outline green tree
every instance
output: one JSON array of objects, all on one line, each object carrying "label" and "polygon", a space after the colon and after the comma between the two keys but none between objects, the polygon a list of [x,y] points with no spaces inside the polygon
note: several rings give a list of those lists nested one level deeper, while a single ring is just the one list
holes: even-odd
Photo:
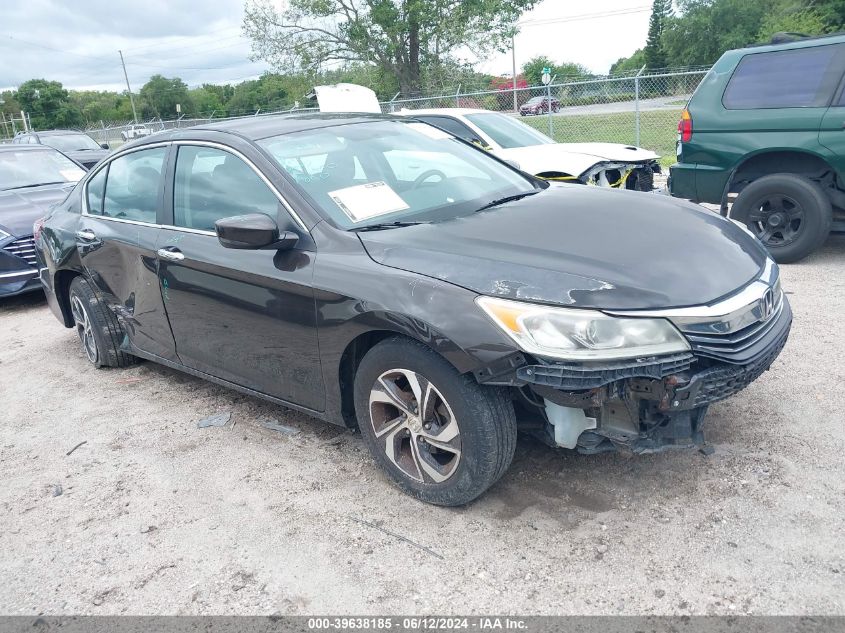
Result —
[{"label": "green tree", "polygon": [[209,90],[205,85],[200,87],[189,90],[189,94],[190,100],[194,107],[194,114],[197,116],[209,116],[213,113],[216,116],[225,116],[226,111],[218,91]]},{"label": "green tree", "polygon": [[726,50],[744,47],[758,41],[764,16],[771,10],[770,0],[678,0],[680,15],[667,18],[662,39],[667,58],[673,66],[709,65],[715,62]]},{"label": "green tree", "polygon": [[154,116],[165,119],[178,117],[176,105],[180,104],[182,114],[188,115],[193,114],[193,105],[190,99],[187,86],[179,77],[168,78],[156,73],[141,88],[140,93],[143,116],[148,117]]},{"label": "green tree", "polygon": [[316,73],[330,63],[364,63],[376,65],[386,74],[393,75],[404,95],[416,94],[422,89],[422,67],[456,58],[459,49],[468,48],[478,54],[506,48],[521,12],[534,6],[538,0],[374,0],[289,0],[280,11],[271,0],[246,0],[244,30],[252,40],[254,58],[266,60],[279,71]]},{"label": "green tree", "polygon": [[643,48],[637,50],[629,57],[625,57],[621,58],[614,63],[609,70],[609,75],[635,74],[641,70],[645,64],[645,53]]},{"label": "green tree", "polygon": [[60,82],[41,79],[32,79],[21,84],[16,92],[15,97],[21,107],[29,115],[32,126],[36,129],[47,129],[79,126],[82,122],[82,117],[80,112],[71,101],[68,92]]},{"label": "green tree", "polygon": [[586,79],[592,76],[589,70],[583,66],[575,63],[567,62],[561,64],[557,64],[547,57],[543,56],[538,56],[525,63],[522,67],[522,75],[529,86],[538,86],[542,85],[542,73],[544,68],[550,68],[552,76],[556,76],[556,81],[569,81],[582,79]]},{"label": "green tree", "polygon": [[662,38],[667,19],[672,16],[672,5],[671,0],[654,0],[653,2],[646,45],[644,49],[644,57],[645,65],[650,69],[661,69],[669,66],[666,53],[664,49]]},{"label": "green tree", "polygon": [[235,86],[231,99],[227,103],[228,112],[233,115],[246,114],[252,114],[259,110],[270,111],[291,108],[296,100],[304,101],[304,96],[314,84],[300,77],[295,90],[291,96],[291,78],[272,73],[266,73],[258,79],[245,81]]}]

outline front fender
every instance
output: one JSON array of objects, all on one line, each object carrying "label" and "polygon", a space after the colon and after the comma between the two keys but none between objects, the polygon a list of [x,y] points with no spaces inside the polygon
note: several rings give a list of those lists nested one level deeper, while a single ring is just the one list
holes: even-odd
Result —
[{"label": "front fender", "polygon": [[368,335],[380,338],[394,334],[407,336],[428,346],[442,356],[460,373],[474,372],[518,351],[512,341],[500,331],[475,303],[477,293],[446,282],[419,274],[381,265],[369,257],[356,234],[343,232],[319,223],[312,232],[318,251],[314,272],[315,304],[322,371],[326,388],[326,413],[331,421],[342,423],[342,387],[340,378],[343,359],[353,342]]}]

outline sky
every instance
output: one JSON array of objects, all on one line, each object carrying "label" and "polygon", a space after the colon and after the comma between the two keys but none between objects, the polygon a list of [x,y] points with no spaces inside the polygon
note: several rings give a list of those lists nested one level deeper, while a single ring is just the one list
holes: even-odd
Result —
[{"label": "sky", "polygon": [[[123,0],[30,0],[4,3],[0,25],[0,90],[12,88],[33,77],[59,81],[68,89],[124,90],[125,84],[118,49],[123,51],[130,83],[135,93],[155,73],[180,77],[191,87],[206,83],[234,83],[256,77],[269,68],[266,63],[249,61],[250,41],[241,34],[244,0],[146,0],[140,3]],[[517,67],[532,57],[543,54],[558,62],[570,61],[580,63],[596,73],[606,73],[614,61],[633,52],[646,41],[651,0],[604,0],[598,9],[569,0],[544,0],[522,17],[516,43]],[[495,54],[483,60],[475,59],[468,50],[465,57],[480,71],[495,74],[509,73],[512,67],[511,52]],[[626,13],[611,17],[604,14],[621,11]]]}]

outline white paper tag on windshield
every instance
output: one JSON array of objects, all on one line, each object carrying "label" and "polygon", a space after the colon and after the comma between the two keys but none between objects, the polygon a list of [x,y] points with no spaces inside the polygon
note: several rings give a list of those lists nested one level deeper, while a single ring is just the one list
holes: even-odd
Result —
[{"label": "white paper tag on windshield", "polygon": [[381,181],[336,190],[328,193],[331,198],[350,219],[356,222],[408,209],[409,205],[388,185]]},{"label": "white paper tag on windshield", "polygon": [[413,129],[435,140],[447,140],[453,138],[453,136],[442,130],[426,123],[412,122],[407,125]]},{"label": "white paper tag on windshield", "polygon": [[70,182],[74,182],[78,181],[83,177],[85,173],[83,170],[76,168],[72,168],[70,169],[65,169],[60,171],[61,176]]}]

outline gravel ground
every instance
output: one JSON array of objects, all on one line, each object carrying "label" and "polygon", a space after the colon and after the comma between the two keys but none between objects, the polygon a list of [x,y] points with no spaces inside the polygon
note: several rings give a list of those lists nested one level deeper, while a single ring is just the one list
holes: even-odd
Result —
[{"label": "gravel ground", "polygon": [[[773,368],[746,391],[711,408],[706,427],[716,453],[679,452],[647,456],[608,455],[584,457],[521,439],[510,473],[479,501],[458,510],[426,506],[396,491],[372,465],[358,436],[148,362],[126,370],[96,370],[86,362],[74,332],[60,327],[39,295],[0,301],[0,380],[4,395],[0,429],[0,570],[0,614],[269,614],[458,613],[573,614],[845,614],[845,555],[843,551],[845,362],[845,238],[831,238],[825,249],[801,264],[783,267],[783,277],[796,315],[792,338]],[[200,418],[231,411],[234,427],[197,429]],[[298,430],[293,436],[260,427],[260,422],[271,417]]]}]

